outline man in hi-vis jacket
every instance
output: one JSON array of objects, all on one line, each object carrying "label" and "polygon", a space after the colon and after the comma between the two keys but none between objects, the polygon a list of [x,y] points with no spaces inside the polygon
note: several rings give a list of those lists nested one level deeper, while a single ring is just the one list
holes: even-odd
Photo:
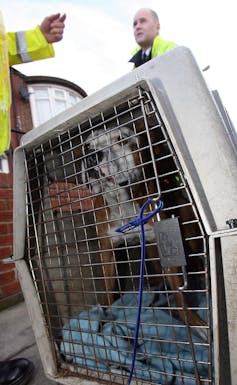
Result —
[{"label": "man in hi-vis jacket", "polygon": [[[54,50],[52,43],[58,42],[63,38],[65,15],[55,14],[47,17],[42,21],[41,25],[32,30],[6,33],[4,27],[2,16],[0,11],[0,156],[9,149],[11,136],[10,125],[11,88],[10,83],[9,67],[12,65],[49,58],[54,56]],[[23,358],[0,361],[0,385],[26,385],[30,380],[34,371],[34,365],[30,360]]]},{"label": "man in hi-vis jacket", "polygon": [[10,127],[10,117],[11,95],[9,68],[12,65],[49,58],[54,56],[54,49],[52,43],[58,42],[63,38],[65,15],[56,14],[46,17],[39,26],[31,30],[15,32],[5,32],[2,15],[0,11],[0,155],[9,148],[11,136]]},{"label": "man in hi-vis jacket", "polygon": [[134,17],[133,24],[133,28],[135,40],[138,45],[136,49],[132,53],[132,58],[128,61],[134,63],[134,69],[157,56],[159,56],[168,51],[176,46],[175,43],[167,40],[163,40],[160,35],[160,24],[159,19],[157,14],[154,10],[147,8],[143,8],[138,10]]}]

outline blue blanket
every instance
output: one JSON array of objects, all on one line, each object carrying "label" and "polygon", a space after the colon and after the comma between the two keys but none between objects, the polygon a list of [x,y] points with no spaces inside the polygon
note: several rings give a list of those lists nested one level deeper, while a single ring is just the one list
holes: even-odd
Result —
[{"label": "blue blanket", "polygon": [[[137,296],[134,292],[123,296],[105,311],[101,306],[96,306],[87,311],[84,311],[64,325],[62,337],[61,351],[65,356],[67,361],[89,368],[103,371],[118,372],[128,375],[132,361],[132,346],[137,314]],[[171,315],[167,307],[167,296],[151,292],[144,292],[143,297],[135,365],[134,373],[135,377],[150,381],[156,384],[173,385],[185,384],[196,385],[193,360],[186,328],[180,320]],[[192,333],[192,337],[199,376],[208,379],[208,346],[196,334]],[[200,294],[193,299],[200,308],[206,308],[206,298]],[[196,311],[202,319],[205,319],[205,309]],[[175,306],[171,295],[169,306]]]}]

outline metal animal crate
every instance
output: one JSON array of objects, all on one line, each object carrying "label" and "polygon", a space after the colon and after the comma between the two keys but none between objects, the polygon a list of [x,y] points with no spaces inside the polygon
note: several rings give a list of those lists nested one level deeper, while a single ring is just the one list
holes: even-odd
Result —
[{"label": "metal animal crate", "polygon": [[[77,105],[24,136],[14,155],[14,236],[14,258],[46,375],[61,384],[127,384],[130,375],[134,384],[236,384],[237,373],[236,328],[237,305],[232,289],[236,284],[236,253],[237,233],[232,220],[236,206],[236,150],[214,98],[208,88],[191,52],[187,48],[178,47],[159,58],[155,59],[82,101]],[[131,232],[123,234],[114,232],[114,228],[125,226],[139,216],[139,203],[152,199],[148,209],[153,210],[162,199],[165,203],[164,208],[145,225],[145,240],[149,257],[141,269],[141,246],[143,239],[139,226],[130,225]],[[176,237],[169,238],[174,217],[179,219],[179,231],[185,256],[182,262],[176,261],[180,254]],[[189,314],[198,314],[205,323],[192,325],[189,321]],[[152,222],[169,225],[154,236]],[[160,247],[166,245],[164,253],[172,258],[169,264],[160,253]],[[184,283],[183,287],[172,286],[173,279]],[[133,344],[137,334],[136,352]]]}]

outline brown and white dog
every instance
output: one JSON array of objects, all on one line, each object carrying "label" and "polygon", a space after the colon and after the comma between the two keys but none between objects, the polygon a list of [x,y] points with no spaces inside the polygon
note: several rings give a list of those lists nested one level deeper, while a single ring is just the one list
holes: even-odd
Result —
[{"label": "brown and white dog", "polygon": [[[128,232],[124,235],[115,231],[119,227],[136,218],[142,206],[149,196],[153,195],[156,191],[154,174],[149,147],[146,142],[146,135],[137,134],[129,127],[124,126],[111,130],[99,129],[91,133],[84,142],[84,151],[82,163],[82,175],[83,182],[89,185],[94,197],[94,206],[95,218],[101,251],[101,261],[105,285],[105,294],[104,305],[111,305],[114,301],[114,295],[116,276],[116,263],[114,249],[121,244],[138,244],[139,240],[138,230]],[[148,258],[153,259],[154,272],[158,277],[163,275],[158,256],[158,252],[155,243],[155,237],[153,229],[154,221],[150,221],[144,225]],[[165,272],[169,285],[174,292],[175,299],[180,319],[185,322],[182,300],[178,288],[182,286],[183,281],[176,268],[168,268]],[[187,322],[193,326],[203,326],[207,325],[191,308],[187,313]],[[184,297],[186,309],[190,306],[186,294]],[[204,329],[199,333],[206,339],[206,333]],[[145,178],[148,182],[144,183]]]}]

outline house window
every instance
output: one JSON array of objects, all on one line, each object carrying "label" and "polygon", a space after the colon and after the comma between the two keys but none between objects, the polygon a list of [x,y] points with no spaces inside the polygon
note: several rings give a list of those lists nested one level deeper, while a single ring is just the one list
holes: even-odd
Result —
[{"label": "house window", "polygon": [[59,86],[41,85],[29,86],[31,108],[33,124],[34,127],[36,127],[78,102],[80,98],[77,93],[73,91]]},{"label": "house window", "polygon": [[6,155],[7,154],[2,154],[0,157],[0,173],[7,173],[5,174],[9,173],[9,166],[8,159]]}]

